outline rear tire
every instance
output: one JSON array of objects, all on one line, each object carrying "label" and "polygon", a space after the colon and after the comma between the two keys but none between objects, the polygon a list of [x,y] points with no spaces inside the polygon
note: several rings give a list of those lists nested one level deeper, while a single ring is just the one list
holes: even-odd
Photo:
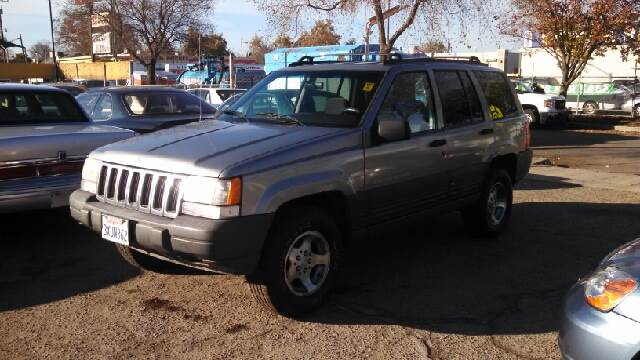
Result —
[{"label": "rear tire", "polygon": [[341,248],[341,234],[334,220],[322,210],[308,206],[296,206],[280,216],[274,225],[265,246],[259,267],[255,273],[248,277],[249,286],[257,302],[265,308],[287,317],[296,317],[317,309],[327,298],[335,280],[337,274]]},{"label": "rear tire", "polygon": [[465,228],[471,235],[486,237],[495,237],[504,231],[510,220],[513,196],[513,187],[511,178],[505,170],[500,168],[494,168],[483,186],[481,196],[478,202],[470,207],[462,210],[462,216]]},{"label": "rear tire", "polygon": [[118,253],[122,256],[121,257],[131,265],[141,270],[162,273],[174,267],[175,265],[169,262],[161,260],[152,256],[144,254],[135,250],[134,250],[127,246],[119,244],[114,244]]},{"label": "rear tire", "polygon": [[531,128],[532,127],[542,127],[542,125],[540,122],[540,118],[538,113],[536,109],[525,108],[524,111],[525,116],[529,119]]}]

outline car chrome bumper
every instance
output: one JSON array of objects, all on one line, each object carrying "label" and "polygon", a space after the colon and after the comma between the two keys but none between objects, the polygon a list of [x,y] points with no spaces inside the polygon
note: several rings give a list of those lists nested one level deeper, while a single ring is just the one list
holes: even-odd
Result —
[{"label": "car chrome bumper", "polygon": [[584,360],[619,359],[630,360],[637,356],[640,349],[640,323],[620,315],[614,311],[606,313],[599,312],[588,305],[584,299],[583,289],[581,285],[575,285],[569,292],[565,300],[564,309],[558,342],[564,359],[571,360]]},{"label": "car chrome bumper", "polygon": [[94,194],[77,189],[70,197],[70,211],[73,218],[96,232],[102,232],[102,215],[106,214],[128,220],[130,224],[130,247],[184,264],[231,274],[252,274],[259,262],[264,242],[274,214],[254,215],[222,220],[214,220],[184,215],[180,215],[173,219],[119,207],[97,201]]},{"label": "car chrome bumper", "polygon": [[80,187],[81,174],[75,174],[73,175],[66,175],[46,177],[38,177],[22,179],[0,181],[0,213],[9,213],[41,209],[53,208],[67,206],[69,202],[69,197],[73,191]]}]

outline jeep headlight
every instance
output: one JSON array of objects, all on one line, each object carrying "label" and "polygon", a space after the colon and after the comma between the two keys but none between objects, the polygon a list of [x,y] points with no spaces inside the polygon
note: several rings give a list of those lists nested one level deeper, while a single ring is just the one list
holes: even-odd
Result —
[{"label": "jeep headlight", "polygon": [[88,192],[96,194],[97,188],[98,178],[101,166],[101,162],[95,159],[89,157],[85,160],[82,171],[81,189]]},{"label": "jeep headlight", "polygon": [[233,217],[240,215],[240,207],[242,192],[242,183],[241,178],[224,179],[220,179],[205,177],[193,176],[186,179],[182,187],[183,195],[183,200],[181,213],[188,215],[217,219]]}]

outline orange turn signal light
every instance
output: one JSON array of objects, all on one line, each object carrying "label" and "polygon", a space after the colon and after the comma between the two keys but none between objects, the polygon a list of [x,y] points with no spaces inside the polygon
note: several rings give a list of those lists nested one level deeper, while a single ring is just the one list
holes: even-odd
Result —
[{"label": "orange turn signal light", "polygon": [[230,180],[230,187],[227,193],[227,200],[226,205],[230,206],[233,205],[240,205],[242,197],[242,182],[241,178],[234,178]]},{"label": "orange turn signal light", "polygon": [[635,280],[627,278],[621,279],[613,279],[605,283],[603,290],[600,294],[593,296],[592,295],[586,296],[586,300],[590,305],[599,310],[605,312],[609,311],[616,307],[626,296],[636,290],[637,286],[637,282]]}]

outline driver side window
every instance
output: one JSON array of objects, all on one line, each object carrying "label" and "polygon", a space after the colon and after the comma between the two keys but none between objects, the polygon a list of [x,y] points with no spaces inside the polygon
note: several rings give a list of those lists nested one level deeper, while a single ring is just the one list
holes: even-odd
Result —
[{"label": "driver side window", "polygon": [[427,74],[422,72],[401,73],[395,78],[380,110],[380,113],[385,113],[407,122],[412,134],[436,129],[436,125],[432,92]]}]

